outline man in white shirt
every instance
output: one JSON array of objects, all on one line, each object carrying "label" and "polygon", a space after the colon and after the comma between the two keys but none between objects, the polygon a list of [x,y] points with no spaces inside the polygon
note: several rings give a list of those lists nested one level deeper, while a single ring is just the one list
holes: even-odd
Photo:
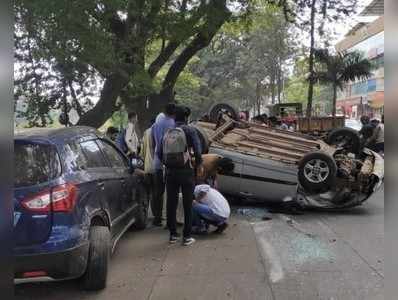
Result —
[{"label": "man in white shirt", "polygon": [[128,115],[128,123],[126,131],[125,140],[126,143],[131,156],[135,157],[138,153],[139,141],[136,128],[138,120],[137,115],[135,112],[130,112]]},{"label": "man in white shirt", "polygon": [[217,233],[221,233],[228,227],[227,221],[230,215],[230,209],[229,205],[227,201],[222,194],[215,189],[206,184],[196,185],[194,192],[195,199],[192,207],[193,213],[193,225],[195,225],[196,232],[205,232],[210,225],[216,226],[218,228],[213,232]]}]

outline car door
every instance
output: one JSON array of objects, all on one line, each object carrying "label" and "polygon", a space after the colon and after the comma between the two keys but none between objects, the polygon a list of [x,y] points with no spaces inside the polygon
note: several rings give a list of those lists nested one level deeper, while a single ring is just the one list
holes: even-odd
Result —
[{"label": "car door", "polygon": [[217,182],[218,188],[223,194],[236,197],[241,197],[241,188],[240,190],[241,182],[241,176],[243,169],[243,160],[241,156],[237,153],[218,148],[210,147],[210,153],[217,154],[229,158],[233,161],[234,165],[234,172],[225,176],[223,175],[218,176]]},{"label": "car door", "polygon": [[240,187],[242,196],[248,199],[252,199],[274,201],[280,201],[289,196],[292,197],[295,195],[297,186],[297,167],[294,165],[288,165],[272,160],[255,156],[245,155],[243,166],[243,171],[241,177],[241,185]]},{"label": "car door", "polygon": [[119,230],[118,220],[120,220],[119,216],[122,214],[120,207],[120,198],[122,193],[121,188],[121,184],[118,179],[118,178],[101,150],[96,139],[89,140],[80,142],[80,146],[86,158],[88,170],[102,193],[101,198],[105,200],[102,204],[103,208],[109,213],[111,225],[111,232],[113,239],[117,234]]},{"label": "car door", "polygon": [[119,226],[122,231],[125,227],[130,225],[133,220],[134,213],[134,209],[137,204],[137,199],[134,198],[135,192],[134,188],[136,187],[134,176],[130,173],[128,161],[126,157],[110,142],[104,139],[100,139],[98,142],[114,174],[114,178],[117,182],[116,186],[118,187],[120,196],[117,203],[120,214],[118,221],[121,225]]}]

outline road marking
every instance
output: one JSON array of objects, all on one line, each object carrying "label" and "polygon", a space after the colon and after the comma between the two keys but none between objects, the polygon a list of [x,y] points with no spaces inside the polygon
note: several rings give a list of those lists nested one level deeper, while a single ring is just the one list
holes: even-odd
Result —
[{"label": "road marking", "polygon": [[265,228],[264,223],[256,223],[253,227],[257,237],[263,259],[269,263],[270,267],[269,277],[272,283],[276,283],[284,278],[284,274],[281,262],[279,257],[273,247],[261,234],[261,233],[265,232]]}]

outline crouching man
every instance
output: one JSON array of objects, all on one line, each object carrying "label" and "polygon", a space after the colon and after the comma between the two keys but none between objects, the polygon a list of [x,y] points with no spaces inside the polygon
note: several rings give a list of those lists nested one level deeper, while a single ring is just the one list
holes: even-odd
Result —
[{"label": "crouching man", "polygon": [[193,215],[193,233],[206,233],[208,230],[210,224],[218,228],[213,232],[217,233],[221,233],[228,227],[227,221],[230,215],[230,209],[229,205],[227,201],[222,194],[215,189],[206,184],[202,184],[196,186],[194,190],[194,195],[195,199],[193,203],[192,211]]}]

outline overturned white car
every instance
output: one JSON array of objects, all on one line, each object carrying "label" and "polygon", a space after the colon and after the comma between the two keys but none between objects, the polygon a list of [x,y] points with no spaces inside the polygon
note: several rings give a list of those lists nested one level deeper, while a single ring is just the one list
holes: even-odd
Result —
[{"label": "overturned white car", "polygon": [[303,207],[312,207],[328,209],[338,209],[356,206],[362,203],[381,186],[384,176],[384,159],[376,153],[366,148],[361,147],[360,138],[356,131],[348,128],[341,128],[332,132],[325,141],[301,134],[267,127],[253,123],[233,120],[224,114],[223,120],[217,124],[210,122],[197,122],[192,124],[197,128],[203,143],[210,153],[215,153],[232,159],[235,165],[234,173],[220,176],[218,183],[219,188],[224,194],[251,200],[280,202],[290,198],[294,199]]}]

